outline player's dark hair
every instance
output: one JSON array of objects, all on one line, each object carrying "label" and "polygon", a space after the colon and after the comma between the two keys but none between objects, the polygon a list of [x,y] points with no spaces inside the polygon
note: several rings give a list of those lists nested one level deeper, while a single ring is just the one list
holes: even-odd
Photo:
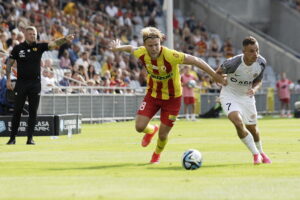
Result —
[{"label": "player's dark hair", "polygon": [[250,36],[248,37],[246,37],[243,41],[242,43],[243,47],[250,45],[255,45],[253,44],[257,43],[257,41],[254,37]]}]

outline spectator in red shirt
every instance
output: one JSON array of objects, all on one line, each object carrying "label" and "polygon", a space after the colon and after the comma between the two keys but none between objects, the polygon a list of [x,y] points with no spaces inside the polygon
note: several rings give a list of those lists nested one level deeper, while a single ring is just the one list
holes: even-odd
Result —
[{"label": "spectator in red shirt", "polygon": [[290,97],[291,99],[290,89],[293,83],[286,77],[286,73],[282,72],[284,73],[281,73],[281,79],[277,82],[276,86],[279,99],[280,99],[281,105],[281,117],[291,117],[290,104]]}]

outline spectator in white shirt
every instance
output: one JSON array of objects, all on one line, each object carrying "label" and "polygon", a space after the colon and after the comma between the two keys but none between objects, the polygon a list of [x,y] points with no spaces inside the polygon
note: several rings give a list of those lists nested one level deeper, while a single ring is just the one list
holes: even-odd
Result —
[{"label": "spectator in white shirt", "polygon": [[115,6],[113,1],[109,1],[111,2],[106,6],[105,10],[107,14],[111,17],[115,17],[118,12],[118,8]]},{"label": "spectator in white shirt", "polygon": [[87,71],[89,64],[89,53],[87,52],[82,52],[80,58],[76,60],[75,65],[79,66],[82,65],[86,71]]}]

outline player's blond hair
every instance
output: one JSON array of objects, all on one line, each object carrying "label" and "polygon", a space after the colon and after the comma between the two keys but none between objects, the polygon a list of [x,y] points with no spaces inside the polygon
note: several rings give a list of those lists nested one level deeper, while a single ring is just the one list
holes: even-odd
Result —
[{"label": "player's blond hair", "polygon": [[27,26],[25,30],[27,31],[30,30],[35,31],[37,34],[37,29],[33,26]]},{"label": "player's blond hair", "polygon": [[144,43],[147,39],[152,38],[158,38],[162,41],[164,39],[165,35],[158,29],[154,27],[146,27],[142,29],[141,32],[142,38],[143,36],[143,39]]}]

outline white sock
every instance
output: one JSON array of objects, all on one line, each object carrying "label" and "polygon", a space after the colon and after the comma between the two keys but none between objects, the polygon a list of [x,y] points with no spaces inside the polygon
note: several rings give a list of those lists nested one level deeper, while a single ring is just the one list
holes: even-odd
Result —
[{"label": "white sock", "polygon": [[263,153],[262,145],[261,141],[257,141],[259,142],[255,142],[255,144],[257,148],[257,150],[260,152],[258,153]]},{"label": "white sock", "polygon": [[242,141],[252,153],[253,155],[255,154],[259,154],[259,152],[255,145],[255,143],[253,137],[249,132],[248,135],[244,138],[241,139]]},{"label": "white sock", "polygon": [[194,120],[196,119],[195,114],[191,114],[191,119]]},{"label": "white sock", "polygon": [[186,120],[189,120],[189,114],[186,114],[186,118],[185,116]]}]

